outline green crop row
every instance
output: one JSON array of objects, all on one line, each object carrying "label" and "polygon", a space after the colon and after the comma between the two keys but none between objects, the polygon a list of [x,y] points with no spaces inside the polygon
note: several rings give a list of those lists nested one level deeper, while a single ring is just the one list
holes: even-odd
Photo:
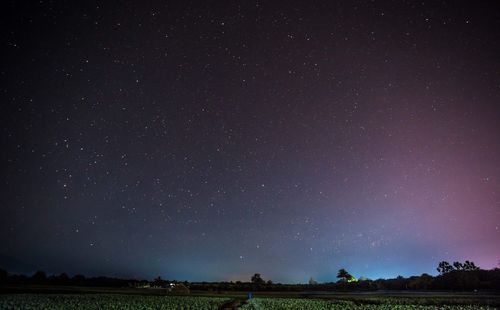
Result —
[{"label": "green crop row", "polygon": [[[60,294],[12,294],[8,295],[0,295],[0,310],[35,309],[62,309],[73,309],[92,310],[96,309],[145,310],[155,309],[176,310],[215,310],[232,299],[219,297],[169,296],[150,296],[128,295],[98,294],[72,295]],[[401,304],[398,300],[390,298],[377,298],[377,304],[364,303],[354,300],[328,299],[273,298],[255,298],[250,300],[239,309],[247,310],[344,310],[453,310],[493,310],[493,307],[474,305],[436,305],[407,304],[411,299],[405,299],[405,304]]]},{"label": "green crop row", "polygon": [[357,304],[351,301],[339,300],[304,299],[279,298],[254,298],[239,309],[246,310],[302,310],[306,309],[311,310],[392,310],[474,310],[493,310],[493,308],[487,306],[467,305],[414,305],[389,303],[383,304]]},{"label": "green crop row", "polygon": [[53,309],[57,310],[68,309],[80,309],[91,310],[95,309],[146,310],[217,310],[222,304],[231,300],[227,298],[211,297],[170,296],[145,296],[123,295],[92,294],[86,295],[42,294],[13,294],[11,295],[0,295],[0,310],[7,310]]}]

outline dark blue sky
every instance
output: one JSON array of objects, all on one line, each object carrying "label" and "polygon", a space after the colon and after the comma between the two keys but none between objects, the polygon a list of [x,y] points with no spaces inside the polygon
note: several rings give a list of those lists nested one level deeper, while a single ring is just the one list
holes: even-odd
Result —
[{"label": "dark blue sky", "polygon": [[353,275],[374,278],[434,273],[439,260],[472,260],[485,269],[496,267],[500,258],[500,138],[500,40],[500,9],[494,2],[335,1],[277,2],[261,1],[103,2],[44,1],[37,3],[9,2],[3,5],[1,91],[1,140],[0,251],[7,269],[42,269],[52,273],[171,278],[193,280],[247,280],[258,271],[264,278],[282,282],[333,281],[339,268],[347,268]]}]

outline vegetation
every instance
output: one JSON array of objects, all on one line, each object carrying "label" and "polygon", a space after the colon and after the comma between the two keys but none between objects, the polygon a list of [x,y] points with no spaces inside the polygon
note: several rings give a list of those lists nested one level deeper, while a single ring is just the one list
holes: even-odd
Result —
[{"label": "vegetation", "polygon": [[438,264],[437,270],[441,275],[454,271],[471,271],[480,270],[480,268],[476,266],[473,262],[466,260],[463,264],[457,261],[452,264],[454,265],[450,265],[447,261],[443,261]]},{"label": "vegetation", "polygon": [[[445,309],[452,310],[493,309],[500,306],[500,298],[476,293],[481,292],[491,293],[500,292],[500,268],[489,270],[481,270],[471,261],[449,263],[444,261],[438,264],[439,275],[434,277],[428,274],[406,278],[400,276],[396,278],[372,280],[362,277],[358,280],[345,269],[340,269],[337,274],[338,282],[319,283],[312,278],[305,284],[282,284],[264,280],[260,273],[256,273],[246,282],[200,282],[194,283],[164,280],[160,276],[151,281],[134,279],[128,280],[103,277],[86,278],[82,275],[69,276],[64,273],[57,275],[49,275],[39,270],[30,277],[22,275],[12,275],[0,268],[0,309],[143,309],[217,309],[221,307],[238,305],[249,292],[255,292],[258,298],[250,299],[241,309],[253,310],[258,309],[310,309],[314,310],[361,309],[376,310],[397,309],[401,310],[418,309]],[[351,295],[351,291],[392,291],[406,291],[407,297],[392,297],[377,293],[371,294]],[[434,291],[455,291],[451,293],[418,293],[411,296],[410,291]],[[456,295],[457,290],[472,292],[473,296]],[[194,291],[196,295],[205,295],[204,297],[184,296]],[[220,296],[217,298],[206,297],[210,294]],[[259,298],[264,296],[273,296],[276,298]],[[39,295],[25,293],[45,293]],[[117,295],[122,293],[132,295]]]},{"label": "vegetation", "polygon": [[440,262],[438,266],[439,276],[433,276],[426,274],[406,278],[402,277],[391,279],[382,279],[372,280],[362,277],[357,280],[345,269],[340,269],[337,275],[340,280],[336,282],[320,283],[311,278],[307,284],[282,284],[264,280],[260,274],[254,274],[248,282],[193,282],[166,280],[158,277],[152,281],[132,279],[120,279],[105,277],[96,277],[88,278],[82,275],[77,275],[70,277],[65,273],[47,276],[44,272],[38,271],[32,277],[8,274],[5,270],[0,269],[0,288],[4,285],[22,287],[28,285],[65,286],[78,287],[135,288],[163,288],[167,291],[175,291],[186,294],[190,291],[227,292],[236,291],[261,291],[280,292],[336,291],[414,290],[418,291],[427,290],[479,291],[500,291],[500,268],[489,270],[481,270],[473,262],[465,261],[465,263],[454,263]]},{"label": "vegetation", "polygon": [[[145,310],[153,309],[180,310],[214,310],[231,303],[231,298],[215,297],[169,296],[148,296],[105,294],[85,294],[81,295],[69,294],[2,294],[0,298],[0,310],[13,309],[124,309]],[[345,309],[358,310],[387,310],[391,309],[406,310],[414,309],[421,310],[441,309],[450,310],[493,310],[498,304],[481,303],[477,300],[464,298],[422,297],[401,298],[381,297],[354,297],[341,297],[317,299],[291,298],[254,298],[249,300],[239,309],[246,310],[279,310],[284,309],[337,310]]]},{"label": "vegetation", "polygon": [[347,270],[343,268],[338,271],[337,278],[340,278],[342,281],[347,282],[357,282],[357,279],[348,272],[347,271]]},{"label": "vegetation", "polygon": [[[422,310],[441,309],[450,310],[497,309],[500,305],[500,297],[493,295],[476,294],[477,291],[493,292],[500,291],[500,269],[482,270],[478,268],[472,262],[454,263],[441,262],[438,266],[441,275],[435,277],[427,274],[404,278],[370,280],[362,277],[358,280],[345,269],[340,269],[337,274],[339,281],[328,283],[319,283],[311,278],[308,284],[285,284],[266,282],[258,272],[246,282],[193,283],[165,280],[158,276],[153,281],[139,280],[125,280],[102,277],[88,278],[81,275],[70,277],[66,274],[48,276],[41,270],[29,277],[9,274],[0,268],[0,310],[7,309],[174,309],[186,310],[231,308],[241,304],[248,292],[256,292],[257,298],[251,298],[239,309],[248,310],[267,309],[271,310],[284,309],[338,310],[342,309],[361,310],[387,310],[391,309],[408,310],[413,309]],[[443,290],[472,291],[474,295],[462,295],[454,293],[436,293],[410,294],[411,290],[418,291]],[[408,291],[407,296],[378,294],[352,294],[351,291],[380,291]],[[194,291],[196,296],[182,296]],[[45,294],[25,294],[36,292]],[[13,292],[24,294],[9,294]]]},{"label": "vegetation", "polygon": [[0,310],[15,309],[53,309],[57,310],[70,309],[86,309],[91,310],[95,309],[150,310],[156,309],[175,310],[183,309],[198,310],[214,310],[231,300],[227,298],[211,297],[165,296],[144,296],[122,295],[91,294],[85,295],[68,295],[60,294],[56,295],[18,294],[13,295],[0,295]]},{"label": "vegetation", "polygon": [[[341,300],[335,299],[330,300],[320,299],[308,299],[286,298],[255,298],[248,301],[248,303],[241,307],[242,310],[279,310],[283,309],[292,310],[300,310],[304,309],[317,310],[339,310],[343,309],[358,310],[387,310],[391,309],[406,310],[437,310],[436,305],[425,305],[413,303],[409,304],[401,303],[396,300],[387,298],[378,300],[378,302],[362,301]],[[490,306],[470,305],[454,305],[440,304],[438,309],[451,310],[477,310],[496,309]]]},{"label": "vegetation", "polygon": [[189,294],[190,292],[189,288],[184,284],[182,283],[176,283],[172,288],[172,293],[181,294]]},{"label": "vegetation", "polygon": [[258,273],[256,273],[256,275],[255,273],[253,277],[252,275],[251,282],[254,284],[261,285],[265,284],[265,281],[262,279],[260,274]]}]

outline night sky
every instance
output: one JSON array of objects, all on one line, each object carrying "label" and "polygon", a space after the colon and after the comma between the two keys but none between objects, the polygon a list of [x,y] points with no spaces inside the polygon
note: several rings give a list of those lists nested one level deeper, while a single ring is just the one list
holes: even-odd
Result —
[{"label": "night sky", "polygon": [[192,281],[247,280],[258,271],[264,279],[284,282],[335,281],[337,269],[344,267],[354,275],[372,278],[435,274],[438,261],[471,260],[484,269],[498,267],[500,252],[500,3],[491,1],[263,1],[7,1],[2,4],[1,123],[0,255],[10,271],[43,269],[47,272],[145,278],[157,277]]}]

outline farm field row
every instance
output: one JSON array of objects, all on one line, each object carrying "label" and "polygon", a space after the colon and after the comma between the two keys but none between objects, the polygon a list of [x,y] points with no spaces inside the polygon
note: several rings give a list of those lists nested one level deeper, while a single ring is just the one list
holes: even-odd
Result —
[{"label": "farm field row", "polygon": [[448,310],[485,310],[496,309],[495,307],[476,305],[438,305],[440,304],[431,305],[411,304],[409,300],[400,301],[388,299],[366,300],[362,302],[345,300],[315,299],[281,298],[254,298],[241,307],[242,310],[280,310],[284,309],[291,310],[302,310],[306,309],[313,310],[340,310],[344,309],[353,310],[408,310],[412,309],[421,310],[435,310],[439,309]]},{"label": "farm field row", "polygon": [[[182,296],[161,296],[110,294],[0,294],[0,310],[15,309],[97,309],[148,310],[152,309],[177,310],[216,310],[231,303],[236,298],[232,297]],[[463,298],[449,298],[436,296],[428,297],[407,297],[399,298],[379,296],[365,297],[351,297],[323,298],[319,299],[299,298],[257,297],[249,300],[238,309],[245,310],[339,310],[343,309],[358,310],[408,310],[412,309],[421,310],[488,310],[499,309],[498,298],[485,299]],[[235,300],[242,300],[240,297]]]},{"label": "farm field row", "polygon": [[197,309],[215,310],[225,303],[232,300],[228,298],[210,297],[174,296],[150,296],[128,295],[94,294],[77,295],[69,294],[10,294],[8,295],[0,295],[0,310],[23,309],[52,309],[56,310],[77,309],[93,310],[102,309],[139,310],[199,310]]}]

